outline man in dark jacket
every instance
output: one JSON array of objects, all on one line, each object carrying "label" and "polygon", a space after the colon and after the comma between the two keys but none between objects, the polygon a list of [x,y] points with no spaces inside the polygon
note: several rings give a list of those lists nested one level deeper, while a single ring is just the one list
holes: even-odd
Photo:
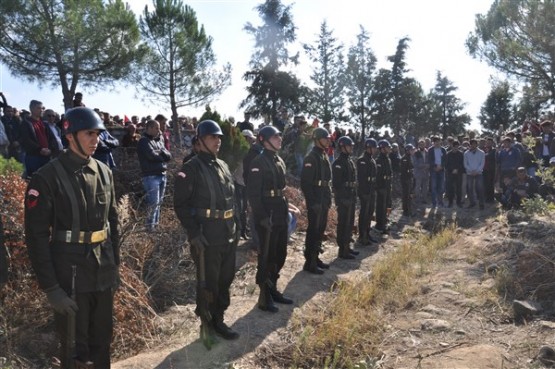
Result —
[{"label": "man in dark jacket", "polygon": [[167,162],[171,160],[171,153],[165,148],[163,138],[161,135],[159,123],[155,120],[151,120],[147,122],[144,135],[139,141],[137,148],[137,152],[142,174],[142,180],[145,193],[145,203],[148,207],[148,213],[146,221],[146,226],[148,231],[153,231],[157,227],[160,217],[160,208],[164,196],[167,180],[166,176]]},{"label": "man in dark jacket", "polygon": [[458,207],[463,207],[462,190],[464,167],[464,156],[460,149],[460,144],[458,140],[454,140],[450,151],[446,154],[445,167],[446,187],[447,191],[448,207],[452,207],[455,199]]},{"label": "man in dark jacket", "polygon": [[412,144],[407,144],[405,147],[405,153],[401,159],[400,166],[400,178],[402,194],[402,200],[403,216],[412,216],[412,200],[414,196],[414,176],[413,172],[414,166],[413,167],[412,157],[414,153],[415,149]]},{"label": "man in dark jacket", "polygon": [[[110,345],[112,338],[112,323],[113,293],[118,284],[119,240],[117,205],[112,174],[106,166],[91,157],[98,143],[99,132],[105,129],[97,114],[89,108],[78,107],[71,109],[66,113],[63,125],[69,148],[36,172],[31,179],[25,196],[25,237],[30,259],[40,287],[46,294],[48,301],[55,311],[56,327],[61,339],[61,368],[66,369],[79,367],[70,361],[74,358],[81,363],[92,362],[94,368],[110,368]],[[75,352],[68,354],[68,321],[73,315],[75,319]]]},{"label": "man in dark jacket", "polygon": [[441,146],[441,139],[437,136],[432,137],[433,146],[428,151],[428,162],[430,170],[431,182],[432,208],[437,206],[442,207],[444,206],[443,201],[445,178],[446,149]]},{"label": "man in dark jacket", "polygon": [[32,100],[30,103],[30,117],[23,122],[21,128],[21,139],[23,148],[25,152],[25,163],[26,175],[29,179],[34,173],[34,172],[47,163],[51,158],[56,156],[58,152],[58,144],[50,129],[48,129],[42,119],[44,107],[41,101]]}]

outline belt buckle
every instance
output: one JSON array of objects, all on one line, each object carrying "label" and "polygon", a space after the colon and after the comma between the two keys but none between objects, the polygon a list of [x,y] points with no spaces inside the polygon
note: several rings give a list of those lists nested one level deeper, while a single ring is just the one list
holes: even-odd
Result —
[{"label": "belt buckle", "polygon": [[98,243],[104,241],[106,238],[106,231],[104,230],[100,231],[96,231],[91,233],[91,243]]},{"label": "belt buckle", "polygon": [[270,189],[270,197],[272,197],[276,196],[275,193],[276,192],[272,189],[271,191]]},{"label": "belt buckle", "polygon": [[231,210],[226,210],[224,213],[224,219],[228,219],[232,217],[233,215],[233,210],[229,209]]}]

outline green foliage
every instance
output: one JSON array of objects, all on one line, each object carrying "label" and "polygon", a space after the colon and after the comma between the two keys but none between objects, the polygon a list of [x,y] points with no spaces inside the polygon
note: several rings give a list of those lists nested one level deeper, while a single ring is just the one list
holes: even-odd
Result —
[{"label": "green foliage", "polygon": [[459,89],[448,78],[444,76],[438,70],[436,80],[436,84],[432,93],[431,97],[434,103],[434,109],[432,117],[433,123],[437,125],[436,132],[441,132],[444,138],[449,135],[457,135],[464,131],[466,124],[470,123],[470,117],[466,114],[460,114],[466,105],[453,93]]},{"label": "green foliage", "polygon": [[154,102],[169,104],[172,112],[172,120],[177,121],[177,109],[186,106],[198,106],[205,103],[211,98],[221,93],[230,83],[231,67],[229,63],[220,71],[215,70],[216,58],[212,49],[212,38],[207,35],[203,26],[199,26],[194,10],[179,0],[153,0],[153,9],[151,13],[147,4],[140,19],[140,30],[147,50],[144,56],[136,66],[133,78],[137,91],[146,98]]},{"label": "green foliage", "polygon": [[130,63],[142,52],[138,46],[140,34],[134,14],[122,0],[105,1],[101,0],[77,1],[42,0],[11,0],[0,2],[0,61],[7,65],[13,75],[43,84],[48,82],[54,87],[62,89],[65,107],[71,107],[73,96],[78,85],[94,88],[104,88],[106,84],[125,77],[130,71]]},{"label": "green foliage", "polygon": [[555,210],[555,204],[552,203],[544,199],[541,196],[537,195],[535,197],[523,199],[521,203],[522,209],[526,214],[531,215],[544,215],[548,214],[554,210]]},{"label": "green foliage", "polygon": [[551,1],[533,0],[528,1],[518,0],[499,0],[493,2],[487,14],[476,16],[474,32],[469,35],[466,42],[469,52],[473,57],[486,60],[489,65],[528,84],[535,83],[540,91],[548,91],[552,102],[555,98],[555,75],[553,71],[555,60],[553,41],[555,37],[555,2]]},{"label": "green foliage", "polygon": [[0,157],[0,175],[5,175],[14,173],[15,174],[19,174],[23,173],[24,167],[23,169],[23,164],[19,162],[13,158],[7,159],[1,156]]},{"label": "green foliage", "polygon": [[369,34],[361,25],[360,32],[357,36],[357,40],[356,44],[349,48],[347,59],[347,68],[345,74],[345,80],[346,90],[348,94],[349,110],[354,120],[360,124],[362,128],[362,138],[365,138],[365,132],[370,120],[370,101],[372,88],[373,76],[376,66],[377,59],[369,44]]},{"label": "green foliage", "polygon": [[316,87],[310,90],[309,112],[314,115],[320,118],[323,122],[340,121],[344,119],[344,90],[345,86],[344,73],[343,46],[333,35],[333,31],[329,29],[326,21],[323,21],[320,28],[320,32],[314,46],[307,44],[303,45],[307,54],[313,62],[314,66],[312,69],[311,79],[314,83]]},{"label": "green foliage", "polygon": [[255,38],[255,46],[250,63],[251,69],[244,74],[244,79],[251,84],[247,87],[248,95],[241,103],[241,107],[245,107],[252,112],[253,117],[264,115],[274,119],[277,115],[279,107],[293,108],[298,107],[301,101],[300,96],[301,86],[299,80],[290,72],[280,71],[280,67],[288,65],[290,62],[296,64],[298,56],[289,56],[287,45],[297,40],[290,6],[284,6],[280,0],[267,0],[256,8],[263,22],[261,26],[255,27],[250,22],[245,25],[244,30]]},{"label": "green foliage", "polygon": [[514,95],[511,91],[510,85],[506,80],[493,85],[491,90],[485,102],[480,110],[480,123],[485,128],[492,131],[497,131],[501,126],[505,127],[509,127],[513,121],[512,106],[511,102]]},{"label": "green foliage", "polygon": [[222,121],[220,114],[216,111],[212,111],[210,107],[207,105],[206,110],[199,120],[201,122],[208,119],[217,122],[220,126],[224,135],[218,155],[218,157],[227,163],[232,172],[239,164],[249,149],[249,145],[245,138],[242,136],[240,131],[228,120]]}]

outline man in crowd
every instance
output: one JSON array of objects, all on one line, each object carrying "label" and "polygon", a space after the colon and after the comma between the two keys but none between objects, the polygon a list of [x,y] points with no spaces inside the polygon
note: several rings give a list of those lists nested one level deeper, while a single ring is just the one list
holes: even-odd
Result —
[{"label": "man in crowd", "polygon": [[167,182],[166,174],[167,168],[167,164],[172,158],[171,154],[164,146],[163,138],[161,136],[159,123],[155,120],[151,120],[147,122],[145,132],[139,142],[137,148],[137,152],[142,174],[142,181],[145,194],[145,203],[148,208],[148,212],[146,220],[146,227],[148,231],[154,231],[158,225],[160,218],[160,208],[164,195]]},{"label": "man in crowd", "polygon": [[418,148],[413,156],[413,160],[415,183],[415,194],[416,200],[420,203],[426,203],[426,199],[428,195],[428,190],[429,186],[430,176],[429,164],[427,160],[427,151],[426,144],[424,140],[418,140]]},{"label": "man in crowd", "polygon": [[480,209],[484,209],[484,203],[485,199],[484,195],[483,176],[482,174],[485,163],[485,153],[477,147],[479,142],[475,139],[470,139],[470,148],[464,154],[464,166],[467,176],[467,196],[469,200],[468,208],[473,208],[476,204],[476,196],[478,200]]},{"label": "man in crowd", "polygon": [[[118,219],[113,179],[110,169],[91,157],[98,143],[99,132],[106,130],[97,114],[89,108],[78,107],[70,110],[65,114],[64,132],[69,144],[69,148],[34,174],[27,189],[25,201],[25,235],[30,258],[40,287],[46,294],[48,301],[55,311],[56,328],[61,339],[61,368],[67,369],[87,364],[95,368],[110,368],[110,345],[112,338],[112,322],[113,294],[118,283],[119,247]],[[75,351],[68,356],[68,320],[75,320]]]},{"label": "man in crowd", "polygon": [[306,260],[302,269],[313,274],[324,274],[323,269],[329,268],[329,265],[321,261],[318,256],[322,246],[322,242],[327,223],[329,209],[331,205],[331,192],[330,188],[331,180],[331,166],[327,155],[325,151],[331,144],[331,140],[329,132],[325,129],[320,127],[315,129],[312,134],[312,138],[314,142],[314,147],[304,159],[301,174],[301,189],[304,195],[306,202],[308,225],[306,233],[304,256]]},{"label": "man in crowd", "polygon": [[245,111],[244,114],[244,121],[240,122],[237,123],[237,128],[238,126],[240,132],[242,132],[245,130],[249,130],[252,132],[254,132],[254,126],[252,122],[250,122],[251,117],[251,113],[247,111]]},{"label": "man in crowd", "polygon": [[360,208],[358,220],[358,230],[359,234],[358,245],[367,245],[371,242],[377,242],[377,240],[370,235],[370,227],[376,204],[376,183],[377,167],[373,156],[375,156],[377,151],[377,144],[376,140],[372,138],[365,139],[365,152],[356,161],[358,188],[358,195],[360,199]]},{"label": "man in crowd", "polygon": [[458,140],[453,140],[451,148],[446,154],[445,167],[445,172],[447,192],[448,206],[450,209],[453,205],[454,200],[459,208],[463,206],[462,188],[463,182],[463,175],[465,171],[464,162],[464,157],[463,152],[460,151],[460,144]]},{"label": "man in crowd", "polygon": [[9,105],[4,107],[4,116],[2,116],[1,120],[4,125],[5,130],[9,141],[8,152],[8,158],[13,158],[21,162],[23,161],[22,153],[20,144],[21,136],[21,120],[19,116],[15,114],[15,109]]},{"label": "man in crowd", "polygon": [[495,143],[493,137],[487,137],[484,151],[485,155],[485,161],[483,173],[485,203],[493,203],[495,200],[495,187],[496,167],[496,163],[497,151],[495,147]]},{"label": "man in crowd", "polygon": [[340,153],[336,160],[332,163],[332,184],[337,212],[338,219],[336,237],[339,249],[338,252],[338,257],[344,259],[353,259],[360,253],[350,248],[354,219],[356,200],[357,177],[355,164],[351,158],[354,144],[353,140],[347,136],[342,136],[337,142],[338,149]]},{"label": "man in crowd", "polygon": [[279,131],[273,126],[265,126],[258,133],[257,140],[263,147],[262,153],[253,159],[249,167],[247,192],[256,224],[255,228],[260,242],[256,279],[260,291],[258,306],[262,311],[277,312],[278,308],[273,303],[292,304],[292,300],[283,296],[277,289],[277,283],[281,270],[285,263],[287,252],[288,230],[288,202],[283,193],[286,186],[285,176],[286,170],[285,164],[278,154],[281,147],[282,139]]},{"label": "man in crowd", "polygon": [[437,136],[432,137],[433,146],[428,151],[428,163],[430,168],[431,184],[432,207],[435,208],[436,206],[443,207],[444,181],[445,183],[445,163],[447,154],[446,149],[441,146],[441,139]]},{"label": "man in crowd", "polygon": [[224,314],[230,304],[230,287],[235,275],[236,250],[238,238],[233,208],[234,190],[233,180],[226,162],[217,158],[223,133],[219,125],[211,120],[205,120],[198,124],[197,133],[200,150],[198,154],[184,164],[175,179],[174,208],[177,216],[187,233],[191,247],[191,255],[196,266],[197,286],[196,308],[195,313],[201,320],[201,338],[206,348],[210,350],[217,341],[215,333],[228,340],[237,339],[240,335],[224,323]]},{"label": "man in crowd", "polygon": [[412,159],[415,149],[412,144],[407,144],[405,147],[405,153],[401,159],[399,167],[400,169],[400,177],[402,197],[402,202],[403,216],[409,217],[413,216],[412,209],[412,199],[414,195],[413,189],[414,185],[413,164]]},{"label": "man in crowd", "polygon": [[25,162],[26,176],[29,178],[41,167],[47,163],[52,157],[57,155],[58,149],[57,143],[50,129],[48,129],[42,119],[44,108],[42,102],[35,100],[31,100],[30,105],[30,117],[24,121],[21,127],[21,137],[23,149],[25,150]]},{"label": "man in crowd", "polygon": [[501,180],[501,187],[505,193],[506,185],[505,178],[509,178],[511,181],[516,175],[516,169],[520,166],[521,162],[521,154],[519,150],[513,147],[513,143],[512,139],[508,135],[502,139],[502,147],[498,153],[497,160],[498,169],[497,171]]}]

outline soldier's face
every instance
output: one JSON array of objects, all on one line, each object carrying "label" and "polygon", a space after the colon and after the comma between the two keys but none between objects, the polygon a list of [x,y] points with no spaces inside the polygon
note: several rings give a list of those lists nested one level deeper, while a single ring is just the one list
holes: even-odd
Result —
[{"label": "soldier's face", "polygon": [[268,143],[272,146],[268,149],[271,149],[277,151],[281,149],[282,143],[282,137],[279,135],[273,135],[268,139]]},{"label": "soldier's face", "polygon": [[91,156],[96,150],[97,146],[99,142],[99,130],[82,130],[77,132],[75,136],[72,134],[67,134],[66,137],[68,140],[70,149],[79,156],[83,158],[87,158]]},{"label": "soldier's face", "polygon": [[200,138],[202,142],[200,146],[202,151],[205,151],[214,155],[216,155],[219,151],[221,144],[221,136],[217,135],[207,135]]},{"label": "soldier's face", "polygon": [[331,144],[331,140],[328,138],[323,138],[319,140],[318,141],[318,142],[321,146],[324,150],[325,149],[329,148]]}]

